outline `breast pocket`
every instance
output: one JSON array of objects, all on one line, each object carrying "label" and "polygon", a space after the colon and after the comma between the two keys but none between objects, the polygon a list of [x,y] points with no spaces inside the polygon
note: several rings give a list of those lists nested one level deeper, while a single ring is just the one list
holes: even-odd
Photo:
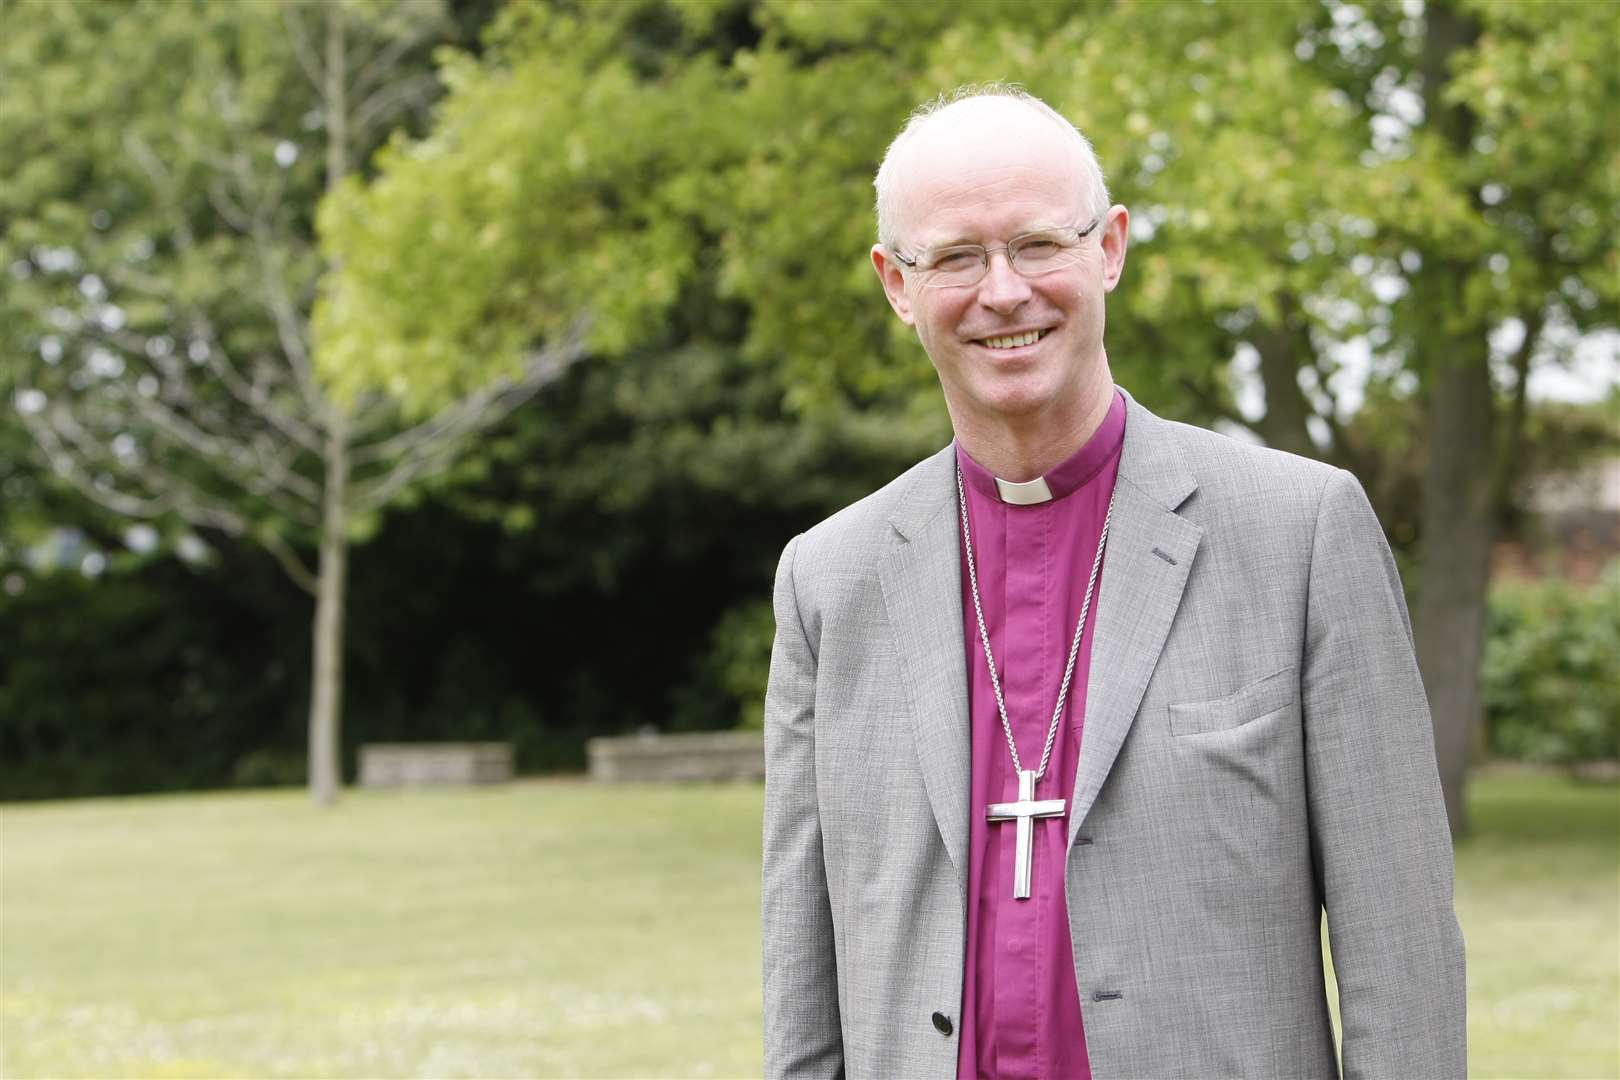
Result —
[{"label": "breast pocket", "polygon": [[1295,667],[1289,667],[1247,685],[1226,697],[1201,702],[1175,703],[1168,705],[1171,733],[1175,736],[1198,735],[1234,729],[1295,705],[1298,693],[1298,677]]}]

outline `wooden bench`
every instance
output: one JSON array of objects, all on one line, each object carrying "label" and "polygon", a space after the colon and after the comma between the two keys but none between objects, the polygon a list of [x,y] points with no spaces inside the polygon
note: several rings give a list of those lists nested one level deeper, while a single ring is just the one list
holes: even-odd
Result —
[{"label": "wooden bench", "polygon": [[375,743],[361,745],[359,757],[359,784],[363,787],[402,787],[501,783],[511,780],[513,775],[513,746],[506,742],[484,742],[470,743],[432,742],[428,743]]},{"label": "wooden bench", "polygon": [[589,775],[593,781],[616,782],[707,781],[762,781],[764,776],[763,733],[758,731],[724,731],[669,734],[649,733],[618,737],[600,737],[587,740]]}]

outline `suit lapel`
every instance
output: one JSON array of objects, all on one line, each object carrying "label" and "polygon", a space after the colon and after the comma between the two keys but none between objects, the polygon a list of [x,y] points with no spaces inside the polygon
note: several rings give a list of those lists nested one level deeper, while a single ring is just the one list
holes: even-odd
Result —
[{"label": "suit lapel", "polygon": [[960,555],[953,496],[953,445],[924,462],[890,521],[899,535],[894,548],[878,567],[878,578],[888,619],[898,646],[905,687],[912,704],[911,730],[930,803],[947,852],[965,889],[967,874],[968,803],[970,791],[970,741],[960,585]]},{"label": "suit lapel", "polygon": [[[1175,511],[1198,487],[1181,458],[1170,426],[1127,397],[1129,411],[1092,646],[1085,721],[1069,822],[1069,842],[1094,803],[1126,737],[1172,625],[1203,531]],[[965,889],[971,776],[968,693],[963,646],[960,555],[952,475],[954,444],[924,462],[890,520],[898,535],[894,547],[878,567],[878,579],[912,709],[911,730],[931,807],[947,852]]]},{"label": "suit lapel", "polygon": [[1203,530],[1174,512],[1198,486],[1180,458],[1171,427],[1128,398],[1127,426],[1116,488],[1116,500],[1104,562],[1088,677],[1085,719],[1069,823],[1069,843],[1092,807],[1126,737],[1175,617]]}]

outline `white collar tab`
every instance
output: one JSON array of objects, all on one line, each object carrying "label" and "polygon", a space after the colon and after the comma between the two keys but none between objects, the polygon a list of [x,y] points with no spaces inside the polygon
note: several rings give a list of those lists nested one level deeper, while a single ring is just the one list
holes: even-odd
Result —
[{"label": "white collar tab", "polygon": [[996,478],[996,484],[1001,501],[1013,505],[1034,505],[1050,501],[1054,498],[1043,476],[1023,483],[1015,483]]}]

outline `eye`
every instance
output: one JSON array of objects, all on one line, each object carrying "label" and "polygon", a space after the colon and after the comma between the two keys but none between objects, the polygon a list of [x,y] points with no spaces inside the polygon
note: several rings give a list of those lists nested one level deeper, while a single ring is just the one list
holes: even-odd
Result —
[{"label": "eye", "polygon": [[1060,241],[1050,236],[1035,236],[1026,238],[1016,245],[1016,255],[1021,258],[1039,260],[1055,256],[1064,249]]},{"label": "eye", "polygon": [[949,273],[975,269],[983,264],[982,249],[970,247],[946,248],[935,253],[930,260],[930,268]]}]

